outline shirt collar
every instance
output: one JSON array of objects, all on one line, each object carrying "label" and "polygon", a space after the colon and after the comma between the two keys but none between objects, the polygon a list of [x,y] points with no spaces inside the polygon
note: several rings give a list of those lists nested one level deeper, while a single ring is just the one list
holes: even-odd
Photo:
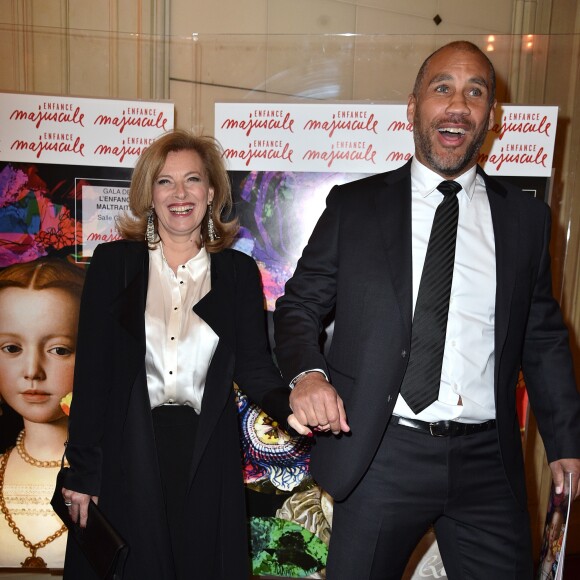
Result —
[{"label": "shirt collar", "polygon": [[[439,175],[424,165],[413,156],[411,167],[411,177],[413,189],[423,197],[426,197],[434,191],[444,178]],[[474,194],[477,174],[477,166],[475,165],[454,180],[460,184],[470,200],[471,200]]]},{"label": "shirt collar", "polygon": [[[207,269],[210,260],[209,255],[204,246],[203,245],[198,253],[184,264],[179,266],[180,270],[184,265],[190,275],[194,276]],[[174,274],[173,271],[168,264],[164,256],[163,249],[163,243],[159,243],[157,249],[149,250],[150,261],[151,265],[159,271]]]}]

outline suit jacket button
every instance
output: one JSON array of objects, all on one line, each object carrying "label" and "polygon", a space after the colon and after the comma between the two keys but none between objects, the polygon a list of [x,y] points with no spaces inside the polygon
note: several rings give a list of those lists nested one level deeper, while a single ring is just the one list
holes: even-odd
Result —
[{"label": "suit jacket button", "polygon": [[401,354],[402,358],[406,358],[407,354],[407,352],[404,348],[401,352]]}]

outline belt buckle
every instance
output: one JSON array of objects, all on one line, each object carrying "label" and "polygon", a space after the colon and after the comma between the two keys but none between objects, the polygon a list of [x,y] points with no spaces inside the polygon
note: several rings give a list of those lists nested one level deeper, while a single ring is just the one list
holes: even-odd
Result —
[{"label": "belt buckle", "polygon": [[431,436],[438,437],[445,437],[446,433],[437,430],[438,425],[439,424],[430,422],[429,425],[429,431],[431,435]]}]

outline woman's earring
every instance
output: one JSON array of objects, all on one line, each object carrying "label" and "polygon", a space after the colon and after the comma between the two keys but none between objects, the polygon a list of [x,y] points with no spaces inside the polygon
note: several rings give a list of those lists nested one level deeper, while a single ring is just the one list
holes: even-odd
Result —
[{"label": "woman's earring", "polygon": [[149,245],[154,245],[156,241],[154,219],[154,212],[153,208],[150,208],[147,215],[147,220],[146,233],[145,238]]},{"label": "woman's earring", "polygon": [[211,243],[220,237],[217,235],[212,215],[213,209],[212,201],[208,205],[208,236]]}]

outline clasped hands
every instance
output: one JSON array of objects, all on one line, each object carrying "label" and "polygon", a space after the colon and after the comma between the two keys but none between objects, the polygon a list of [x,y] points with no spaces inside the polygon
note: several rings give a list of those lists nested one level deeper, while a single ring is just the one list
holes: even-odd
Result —
[{"label": "clasped hands", "polygon": [[335,435],[349,432],[350,428],[347,422],[343,401],[334,388],[326,379],[322,373],[313,370],[300,378],[294,387],[290,396],[290,406],[293,412],[288,418],[288,424],[301,435],[312,436],[313,431],[325,432],[330,431]]},{"label": "clasped hands", "polygon": [[[306,374],[297,382],[290,396],[290,406],[293,412],[288,418],[288,424],[301,435],[312,435],[314,431],[330,431],[335,435],[349,432],[350,428],[347,421],[343,402],[332,385],[328,382],[322,373],[314,371]],[[565,477],[566,473],[572,473],[572,482],[570,493],[572,499],[580,498],[580,459],[574,458],[565,458],[550,463],[556,493],[561,493],[565,487]]]}]

